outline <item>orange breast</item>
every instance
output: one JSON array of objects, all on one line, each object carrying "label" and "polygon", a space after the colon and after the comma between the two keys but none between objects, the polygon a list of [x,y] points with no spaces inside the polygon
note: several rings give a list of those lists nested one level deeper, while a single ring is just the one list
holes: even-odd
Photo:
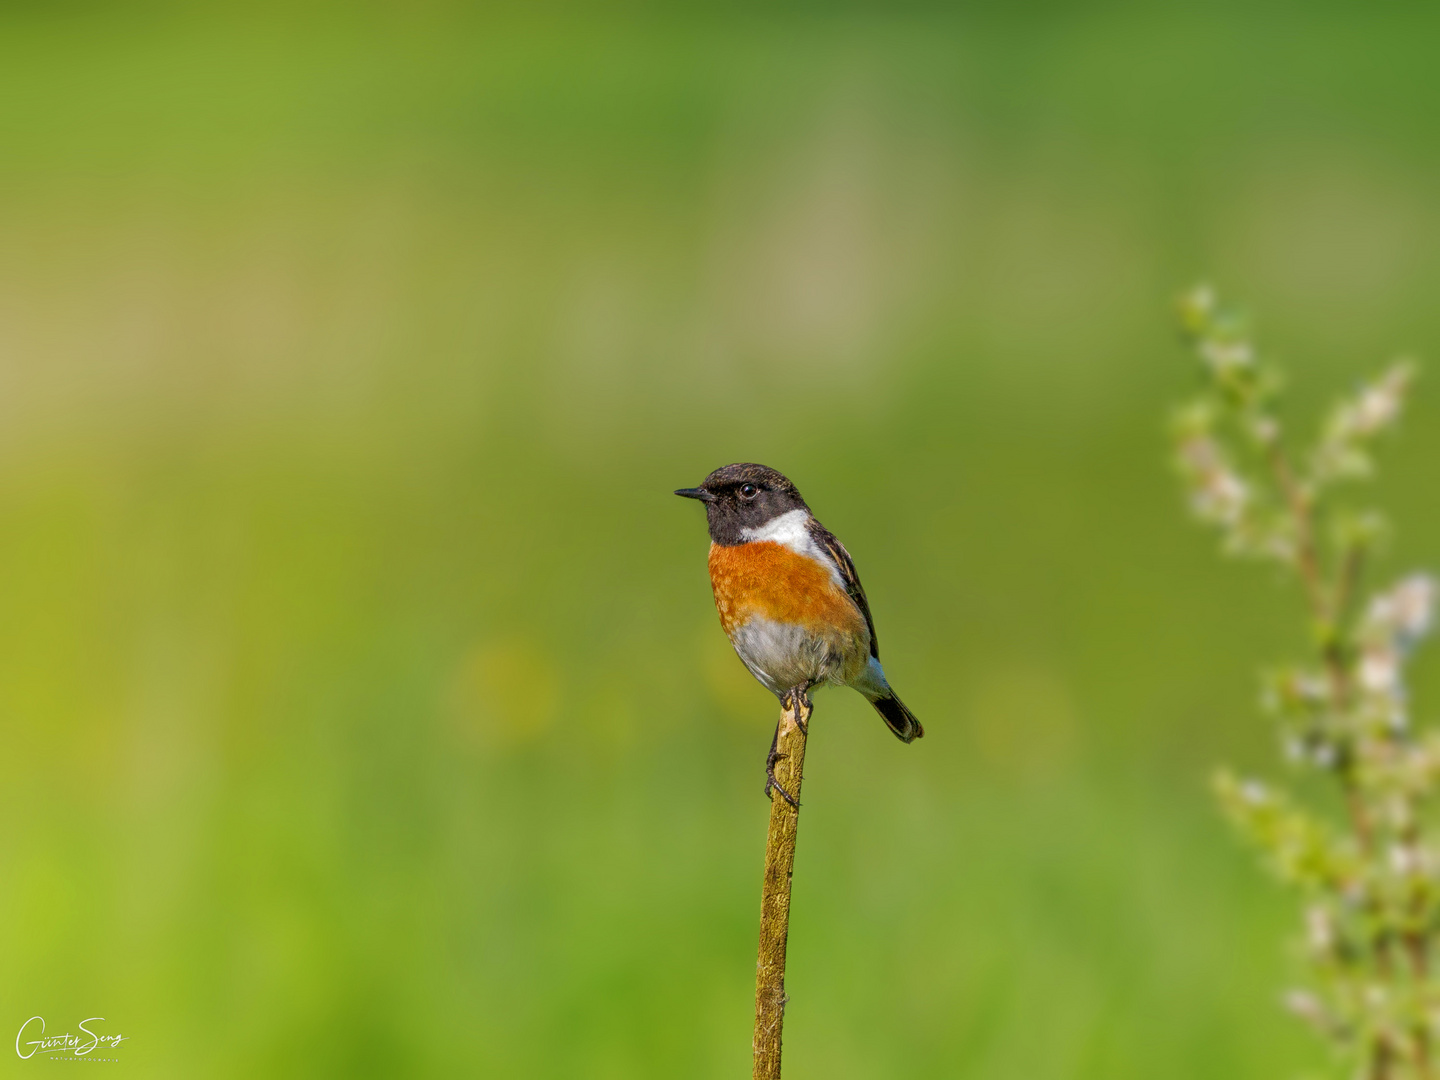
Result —
[{"label": "orange breast", "polygon": [[845,592],[836,585],[826,566],[781,544],[766,540],[731,546],[711,545],[709,557],[709,570],[720,620],[727,635],[756,615],[811,628],[823,634],[869,635],[863,616]]}]

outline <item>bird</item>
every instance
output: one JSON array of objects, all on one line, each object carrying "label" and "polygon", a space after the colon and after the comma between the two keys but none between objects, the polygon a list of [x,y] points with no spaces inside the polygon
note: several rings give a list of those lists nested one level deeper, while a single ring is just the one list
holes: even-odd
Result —
[{"label": "bird", "polygon": [[[924,735],[923,726],[890,686],[880,661],[873,616],[853,560],[843,544],[817,520],[794,484],[777,470],[757,463],[735,463],[713,470],[698,487],[677,489],[674,494],[704,503],[711,542],[708,560],[711,583],[722,628],[749,672],[783,703],[793,692],[802,695],[820,684],[853,687],[871,703],[892,732],[906,744]],[[766,796],[775,788],[791,805],[799,805],[775,779],[779,725],[766,765]]]}]

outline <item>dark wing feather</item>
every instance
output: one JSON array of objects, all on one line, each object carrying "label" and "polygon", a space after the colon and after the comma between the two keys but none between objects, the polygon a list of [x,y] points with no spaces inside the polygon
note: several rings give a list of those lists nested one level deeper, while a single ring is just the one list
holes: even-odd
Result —
[{"label": "dark wing feather", "polygon": [[878,641],[872,616],[866,595],[853,561],[843,544],[812,516],[807,524],[812,537],[818,546],[829,554],[839,570],[847,593],[863,615],[870,633],[870,654],[878,660]]}]

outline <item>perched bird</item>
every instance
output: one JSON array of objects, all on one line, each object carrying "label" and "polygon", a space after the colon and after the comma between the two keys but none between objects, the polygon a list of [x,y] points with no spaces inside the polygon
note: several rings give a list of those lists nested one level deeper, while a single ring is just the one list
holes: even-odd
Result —
[{"label": "perched bird", "polygon": [[[842,543],[815,518],[794,484],[776,470],[755,463],[737,463],[714,470],[699,487],[676,490],[675,494],[705,502],[711,542],[708,567],[722,627],[739,656],[757,680],[784,702],[792,690],[802,693],[819,684],[849,685],[866,697],[898,738],[907,743],[925,734],[920,723],[892,690],[881,667],[872,614],[852,559]],[[773,786],[789,802],[795,802],[775,780],[776,746],[773,742],[767,766],[767,795]]]}]

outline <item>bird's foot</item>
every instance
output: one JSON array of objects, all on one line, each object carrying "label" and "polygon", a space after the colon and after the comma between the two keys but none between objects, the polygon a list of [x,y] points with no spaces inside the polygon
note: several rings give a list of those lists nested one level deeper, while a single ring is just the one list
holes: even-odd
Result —
[{"label": "bird's foot", "polygon": [[766,775],[767,779],[763,793],[767,799],[771,799],[772,790],[776,791],[793,807],[798,809],[799,805],[796,799],[790,795],[777,779],[775,773],[775,764],[787,756],[778,752],[778,742],[779,728],[778,724],[766,762]]},{"label": "bird's foot", "polygon": [[798,809],[799,805],[796,799],[790,795],[777,779],[774,772],[774,763],[782,759],[786,755],[772,754],[767,763],[766,773],[767,779],[764,793],[767,798],[771,798],[771,789],[779,793],[781,797],[793,807]]},{"label": "bird's foot", "polygon": [[789,691],[783,704],[784,708],[788,711],[793,711],[794,721],[801,734],[808,737],[808,720],[811,710],[811,706],[807,693],[807,687],[797,686]]}]

